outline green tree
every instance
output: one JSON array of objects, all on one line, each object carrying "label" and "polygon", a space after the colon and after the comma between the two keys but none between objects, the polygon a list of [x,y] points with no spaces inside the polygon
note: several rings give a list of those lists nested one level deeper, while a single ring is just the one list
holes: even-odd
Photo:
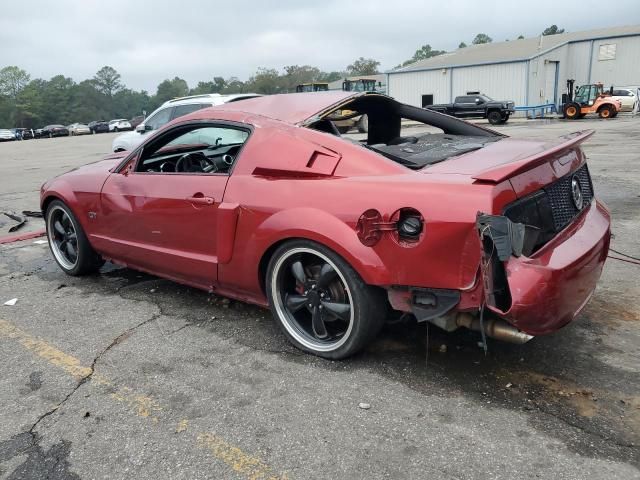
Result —
[{"label": "green tree", "polygon": [[318,76],[317,81],[330,83],[343,78],[346,76],[346,72],[333,71],[331,72],[323,72],[321,71]]},{"label": "green tree", "polygon": [[282,83],[282,80],[277,70],[264,68],[260,67],[257,71],[247,82],[250,90],[256,93],[265,94],[274,94],[285,90]]},{"label": "green tree", "polygon": [[474,45],[491,43],[494,40],[486,34],[484,33],[478,33],[472,42]]},{"label": "green tree", "polygon": [[226,80],[222,77],[214,77],[213,81],[205,81],[207,82],[200,81],[195,88],[191,89],[190,94],[193,95],[213,93],[220,93],[224,90],[227,85]]},{"label": "green tree", "polygon": [[351,64],[346,67],[346,72],[349,76],[370,75],[378,74],[378,67],[380,66],[380,62],[376,60],[369,58],[360,57]]},{"label": "green tree", "polygon": [[158,85],[156,94],[154,99],[155,103],[159,105],[168,100],[179,97],[187,96],[189,93],[189,88],[186,81],[176,76],[173,80],[166,79]]},{"label": "green tree", "polygon": [[0,70],[0,94],[9,97],[9,99],[15,100],[24,87],[29,83],[30,77],[28,73],[16,66],[8,66]]},{"label": "green tree", "polygon": [[460,43],[458,47],[459,49],[464,48],[468,47],[467,46],[467,45],[464,41]]},{"label": "green tree", "polygon": [[559,29],[557,25],[554,24],[550,26],[543,30],[542,35],[545,36],[559,34],[563,33],[566,31],[563,29]]},{"label": "green tree", "polygon": [[519,35],[517,38],[518,40],[526,38],[522,35]]},{"label": "green tree", "polygon": [[301,66],[297,65],[284,66],[284,73],[281,84],[286,91],[295,91],[295,87],[300,84],[313,82],[316,81],[320,81],[320,71],[318,68],[307,65]]},{"label": "green tree", "polygon": [[221,93],[229,94],[238,93],[249,93],[248,89],[247,84],[236,77],[230,77],[225,81],[226,85]]},{"label": "green tree", "polygon": [[98,91],[110,98],[119,90],[123,87],[120,74],[113,68],[109,66],[104,66],[97,72],[93,78],[93,80]]}]

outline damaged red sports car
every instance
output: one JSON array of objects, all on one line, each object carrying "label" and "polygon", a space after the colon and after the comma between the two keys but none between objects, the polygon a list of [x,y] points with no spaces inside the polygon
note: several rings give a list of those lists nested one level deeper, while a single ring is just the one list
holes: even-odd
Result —
[{"label": "damaged red sports car", "polygon": [[[480,330],[491,337],[519,342],[560,329],[579,313],[594,291],[607,255],[610,235],[610,216],[605,206],[596,199],[585,157],[579,146],[592,132],[575,133],[551,142],[514,139],[452,117],[402,104],[382,94],[343,92],[322,92],[267,96],[200,110],[166,125],[134,151],[115,154],[44,183],[40,194],[51,250],[59,266],[71,276],[93,272],[109,261],[244,301],[269,307],[285,335],[300,349],[334,360],[357,352],[378,333],[390,310],[407,312],[449,331],[462,327]],[[341,137],[333,122],[367,114],[369,131],[362,140]]]}]

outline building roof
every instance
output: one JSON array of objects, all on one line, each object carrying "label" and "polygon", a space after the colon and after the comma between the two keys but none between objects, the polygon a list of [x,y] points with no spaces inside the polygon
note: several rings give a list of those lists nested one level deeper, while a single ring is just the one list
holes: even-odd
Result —
[{"label": "building roof", "polygon": [[478,45],[472,45],[434,57],[418,61],[404,67],[388,71],[389,74],[452,67],[528,60],[564,44],[573,42],[632,35],[640,35],[640,25],[613,27],[594,30],[567,33]]}]

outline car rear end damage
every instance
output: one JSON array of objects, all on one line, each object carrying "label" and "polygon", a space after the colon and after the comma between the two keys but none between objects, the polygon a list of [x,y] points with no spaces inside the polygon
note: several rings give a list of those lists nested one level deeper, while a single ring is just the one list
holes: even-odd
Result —
[{"label": "car rear end damage", "polygon": [[[471,175],[476,183],[499,186],[511,185],[516,198],[501,206],[501,211],[477,211],[475,227],[481,254],[476,282],[466,289],[456,291],[413,289],[408,300],[417,321],[429,321],[448,331],[462,327],[481,330],[480,312],[485,310],[484,331],[488,336],[517,343],[528,341],[533,336],[554,332],[573,320],[587,303],[595,289],[608,253],[610,234],[610,217],[607,208],[596,199],[586,160],[579,144],[590,136],[591,131],[564,137],[552,147],[514,161],[497,164]],[[456,167],[443,165],[436,168],[452,170]],[[461,168],[470,168],[467,161]]]}]

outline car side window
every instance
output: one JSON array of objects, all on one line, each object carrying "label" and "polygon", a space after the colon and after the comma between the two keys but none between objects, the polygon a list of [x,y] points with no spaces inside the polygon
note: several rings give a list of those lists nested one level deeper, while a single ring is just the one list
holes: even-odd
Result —
[{"label": "car side window", "polygon": [[162,110],[161,110],[154,115],[149,118],[145,121],[145,126],[150,127],[153,131],[158,129],[170,121],[173,107],[168,107]]},{"label": "car side window", "polygon": [[249,137],[250,129],[226,125],[200,124],[176,127],[144,147],[134,171],[148,173],[183,174],[228,174],[233,166],[242,147]]},{"label": "car side window", "polygon": [[193,112],[201,109],[207,106],[202,104],[188,104],[186,105],[180,105],[175,107],[172,117],[174,119]]}]

